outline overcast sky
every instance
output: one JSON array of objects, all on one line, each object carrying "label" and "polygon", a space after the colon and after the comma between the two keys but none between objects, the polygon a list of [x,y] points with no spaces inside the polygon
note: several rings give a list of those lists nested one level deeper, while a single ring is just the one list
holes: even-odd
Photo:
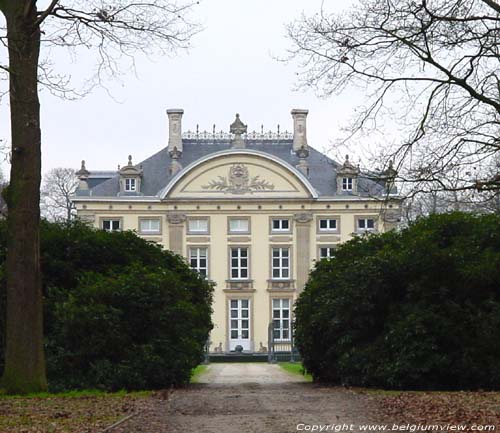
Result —
[{"label": "overcast sky", "polygon": [[[339,127],[347,121],[356,100],[350,94],[323,100],[312,91],[295,91],[297,65],[278,62],[274,57],[285,56],[290,43],[286,38],[285,24],[300,16],[303,11],[308,15],[319,11],[322,0],[203,0],[195,11],[195,16],[205,29],[192,40],[192,50],[179,52],[176,56],[156,58],[151,61],[141,56],[136,58],[137,74],[127,72],[119,82],[107,82],[109,92],[99,88],[83,99],[75,101],[61,100],[42,91],[41,99],[43,146],[43,173],[55,167],[69,167],[78,168],[82,159],[86,160],[88,169],[112,169],[127,162],[127,155],[131,154],[135,164],[166,146],[168,130],[165,109],[170,108],[184,108],[183,130],[194,129],[198,123],[201,130],[210,130],[215,122],[217,130],[227,131],[237,111],[250,130],[259,130],[262,123],[265,130],[275,130],[278,123],[283,131],[292,129],[291,108],[309,108],[308,139],[310,145],[320,150],[328,149],[339,134]],[[8,140],[8,107],[5,99],[0,107],[0,137]],[[81,51],[73,64],[83,74],[94,69],[91,60]],[[337,11],[346,5],[345,1],[329,0],[325,3],[329,11]],[[53,66],[64,65],[65,60],[55,57]],[[4,161],[2,168],[6,174],[10,169]]]}]

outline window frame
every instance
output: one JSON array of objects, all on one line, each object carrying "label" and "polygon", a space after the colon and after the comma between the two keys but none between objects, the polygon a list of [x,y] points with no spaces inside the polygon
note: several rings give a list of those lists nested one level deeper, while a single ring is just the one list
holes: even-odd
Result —
[{"label": "window frame", "polygon": [[[316,220],[316,233],[319,234],[339,234],[340,232],[341,219],[339,215],[336,215],[327,214],[323,215],[317,215]],[[335,220],[336,222],[336,227],[335,229],[327,228],[321,228],[321,221],[323,220]]]},{"label": "window frame", "polygon": [[[138,226],[138,230],[139,234],[144,235],[161,235],[162,233],[162,219],[159,217],[150,217],[144,216],[146,217],[139,217]],[[158,231],[150,231],[146,230],[146,231],[143,230],[141,225],[143,221],[154,221],[152,220],[158,221]]]},{"label": "window frame", "polygon": [[[293,299],[289,297],[283,297],[274,297],[270,298],[270,320],[273,324],[272,328],[273,336],[273,340],[279,342],[287,342],[291,341],[292,333],[292,327]],[[289,331],[288,332],[288,338],[284,338],[283,335],[285,330]],[[288,328],[283,327],[283,321],[288,321]],[[288,301],[288,307],[283,307],[283,301]],[[288,311],[288,317],[283,317],[283,311]],[[275,329],[275,322],[279,320],[279,327]],[[279,306],[276,308],[274,305],[275,301],[279,301]],[[274,311],[279,311],[279,317],[275,317]],[[275,332],[277,329],[279,333],[279,337],[277,339]]]},{"label": "window frame", "polygon": [[[210,217],[206,216],[199,217],[195,216],[192,216],[187,218],[187,224],[186,231],[188,235],[209,235],[210,233]],[[190,227],[190,223],[194,221],[206,221],[206,230],[192,230]]]},{"label": "window frame", "polygon": [[349,176],[343,176],[341,182],[342,183],[341,188],[342,191],[353,191],[354,189],[354,178]]},{"label": "window frame", "polygon": [[[251,218],[249,217],[248,217],[231,216],[227,218],[227,234],[230,235],[247,235],[251,234]],[[239,230],[235,231],[231,230],[231,221],[235,221],[236,220],[246,220],[247,222],[247,230]]]},{"label": "window frame", "polygon": [[[373,233],[378,232],[378,217],[373,215],[357,215],[355,218],[355,227],[356,233]],[[361,220],[365,221],[365,225],[368,220],[373,220],[373,228],[367,228],[369,227],[362,228],[358,227]]]},{"label": "window frame", "polygon": [[[209,247],[205,245],[189,245],[187,248],[189,265],[192,269],[196,271],[202,276],[207,279],[209,278],[209,258],[210,256],[209,251]],[[203,257],[200,254],[200,250],[205,250],[205,267],[200,266],[200,262]],[[193,258],[192,253],[191,255],[192,250],[196,250],[197,254],[193,257],[197,262],[195,267],[192,266],[192,262]],[[202,269],[206,270],[204,274],[200,271]]]},{"label": "window frame", "polygon": [[[228,281],[250,281],[250,269],[251,271],[250,262],[250,254],[251,250],[248,245],[230,245],[228,248]],[[233,262],[232,264],[233,256],[233,250],[239,250],[237,257],[233,257],[238,261],[237,267],[233,267]],[[241,261],[246,258],[247,262],[246,266],[241,266]],[[246,249],[246,257],[241,256],[241,250]],[[233,277],[233,269],[236,269],[239,276]],[[246,270],[246,277],[241,276],[243,270],[247,269]]]},{"label": "window frame", "polygon": [[[269,216],[269,233],[272,234],[291,234],[292,232],[292,218],[290,217],[271,216],[270,218]],[[281,228],[277,229],[274,228],[274,221],[288,221],[288,228],[286,229]]]},{"label": "window frame", "polygon": [[[123,218],[121,217],[100,217],[99,222],[99,228],[107,232],[114,232],[123,231]],[[104,222],[106,221],[118,221],[119,225],[119,229],[109,229],[109,230],[104,228]]]},{"label": "window frame", "polygon": [[[124,191],[127,192],[137,192],[137,187],[138,181],[137,183],[137,178],[133,177],[126,177],[124,180]],[[130,187],[132,184],[133,181],[133,189],[130,188]],[[130,183],[129,187],[128,189],[127,184]]]},{"label": "window frame", "polygon": [[322,249],[326,248],[336,251],[334,250],[338,247],[334,245],[318,245],[317,260],[328,259],[328,261],[331,257],[331,255],[330,255],[327,257],[322,257],[321,252]]},{"label": "window frame", "polygon": [[[270,279],[273,281],[290,281],[292,278],[292,249],[290,245],[270,245]],[[288,259],[288,266],[284,267],[282,263],[284,259]],[[274,257],[274,250],[280,250],[278,257]],[[276,258],[279,262],[279,266],[277,267],[274,266],[274,261]],[[288,250],[288,257],[283,256],[283,250]],[[283,272],[286,268],[288,271],[288,276],[284,277]],[[274,277],[274,271],[276,269],[278,270],[279,276]]]}]

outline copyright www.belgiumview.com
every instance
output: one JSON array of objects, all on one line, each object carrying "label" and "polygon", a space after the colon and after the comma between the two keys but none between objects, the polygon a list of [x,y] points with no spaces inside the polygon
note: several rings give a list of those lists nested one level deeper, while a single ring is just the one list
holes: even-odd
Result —
[{"label": "copyright www.belgiumview.com", "polygon": [[381,432],[385,431],[396,432],[408,432],[412,433],[417,432],[468,432],[472,431],[479,432],[494,432],[497,430],[495,425],[470,424],[403,424],[360,424],[358,425],[345,423],[333,424],[313,424],[299,423],[296,427],[296,431],[321,433],[322,432]]}]

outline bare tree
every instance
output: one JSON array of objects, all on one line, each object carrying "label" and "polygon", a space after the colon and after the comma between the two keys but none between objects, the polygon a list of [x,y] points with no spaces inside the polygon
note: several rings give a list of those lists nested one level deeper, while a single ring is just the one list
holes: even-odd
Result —
[{"label": "bare tree", "polygon": [[349,144],[362,138],[364,134],[383,128],[384,123],[389,124],[385,137],[395,136],[390,130],[397,128],[398,139],[386,143],[378,156],[386,163],[395,159],[399,174],[398,180],[405,182],[407,190],[413,194],[423,191],[491,191],[490,198],[495,198],[500,190],[500,173],[485,170],[500,149],[500,6],[496,0],[360,0],[344,14],[332,15],[323,10],[311,17],[303,16],[288,26],[288,35],[292,43],[289,60],[299,60],[301,70],[300,85],[316,88],[325,96],[356,88],[364,92],[367,98],[366,105],[357,109],[344,141]]},{"label": "bare tree", "polygon": [[75,174],[75,170],[70,168],[54,168],[44,176],[43,184],[41,190],[41,215],[51,221],[61,221],[70,222],[76,214],[76,209],[70,197],[76,192],[79,182]]},{"label": "bare tree", "polygon": [[[8,51],[8,65],[0,64],[0,70],[8,74],[9,86],[12,153],[10,183],[7,196],[8,212],[7,302],[5,366],[1,384],[9,392],[23,393],[43,390],[47,388],[43,347],[42,300],[39,255],[39,242],[41,159],[40,105],[38,94],[40,82],[59,96],[66,96],[69,89],[64,74],[58,74],[51,63],[50,50],[62,47],[74,55],[79,47],[97,55],[96,80],[115,74],[119,71],[121,58],[133,60],[135,52],[152,53],[158,48],[165,53],[187,45],[196,27],[187,18],[193,3],[178,3],[174,0],[150,0],[138,2],[121,0],[53,0],[44,2],[45,6],[39,10],[36,0],[0,0],[0,11],[5,19],[5,28],[0,28],[0,41]],[[41,48],[48,48],[44,56],[40,56]]]}]

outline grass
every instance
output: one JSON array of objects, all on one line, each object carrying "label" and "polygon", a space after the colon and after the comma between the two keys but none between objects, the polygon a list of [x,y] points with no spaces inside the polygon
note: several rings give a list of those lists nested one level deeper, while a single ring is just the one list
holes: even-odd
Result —
[{"label": "grass", "polygon": [[136,397],[146,397],[151,395],[151,391],[139,391],[129,392],[125,390],[121,390],[116,392],[108,392],[100,390],[91,389],[87,390],[74,390],[54,393],[46,392],[34,393],[19,395],[10,395],[5,393],[6,390],[0,389],[0,399],[17,399],[21,398],[23,399],[36,398],[40,399],[49,398],[77,398],[100,397],[104,397],[108,398],[129,396]]},{"label": "grass", "polygon": [[202,365],[199,365],[192,370],[191,375],[190,383],[198,383],[199,377],[206,371],[207,367],[207,365],[200,364]]},{"label": "grass", "polygon": [[286,371],[292,374],[299,375],[303,376],[307,381],[312,382],[312,376],[308,373],[305,370],[302,364],[301,363],[283,362],[282,363],[278,363],[279,366]]}]

